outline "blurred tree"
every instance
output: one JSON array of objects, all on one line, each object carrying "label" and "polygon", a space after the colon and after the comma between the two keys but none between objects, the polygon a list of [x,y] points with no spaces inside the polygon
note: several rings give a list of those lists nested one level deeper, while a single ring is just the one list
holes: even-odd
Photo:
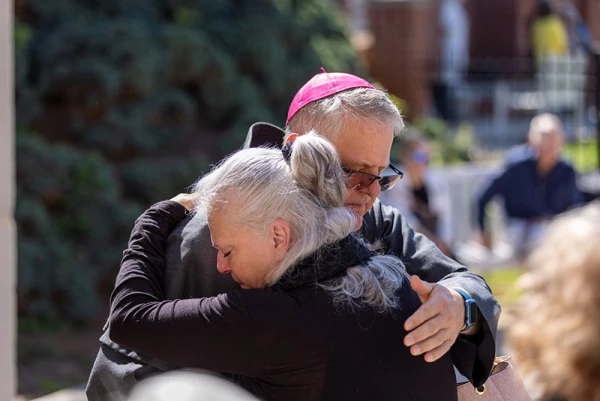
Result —
[{"label": "blurred tree", "polygon": [[469,124],[461,124],[454,133],[450,130],[446,121],[436,118],[429,117],[418,119],[415,123],[414,127],[425,135],[432,142],[432,164],[451,164],[471,161],[473,156],[476,151],[474,144],[472,129]]},{"label": "blurred tree", "polygon": [[17,0],[15,30],[18,201],[16,215],[19,232],[19,312],[23,317],[64,318],[85,322],[94,317],[98,296],[105,297],[111,288],[133,220],[150,204],[185,190],[214,162],[241,145],[250,124],[260,120],[283,124],[289,103],[297,89],[323,66],[328,70],[360,73],[353,50],[344,34],[345,26],[334,0]]}]

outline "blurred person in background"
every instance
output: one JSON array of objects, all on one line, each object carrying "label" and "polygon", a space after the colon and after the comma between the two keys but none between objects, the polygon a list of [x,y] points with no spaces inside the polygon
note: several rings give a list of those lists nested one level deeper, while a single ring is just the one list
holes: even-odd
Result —
[{"label": "blurred person in background", "polygon": [[434,181],[429,173],[430,143],[417,132],[413,131],[404,134],[399,143],[399,157],[401,164],[400,168],[404,174],[403,180],[391,190],[381,193],[379,198],[384,204],[389,205],[397,209],[416,232],[422,233],[435,243],[438,248],[447,256],[452,257],[450,242],[452,237],[450,221],[450,213],[448,200],[449,194],[444,182]]},{"label": "blurred person in background", "polygon": [[594,41],[590,31],[578,10],[571,0],[553,0],[552,7],[556,11],[558,16],[562,19],[567,31],[568,40],[570,52],[573,53],[583,52],[588,53],[592,51],[594,47]]},{"label": "blurred person in background", "polygon": [[563,22],[559,16],[554,11],[550,4],[549,0],[542,0],[539,4],[536,16],[533,21],[531,31],[532,52],[538,69],[546,57],[567,56],[569,51],[569,45],[567,31]]},{"label": "blurred person in background", "polygon": [[505,167],[510,166],[511,164],[525,160],[535,156],[537,154],[537,150],[535,148],[535,144],[531,143],[532,137],[530,130],[527,134],[525,143],[522,143],[514,146],[507,150],[503,156]]},{"label": "blurred person in background", "polygon": [[[539,119],[530,121],[530,128],[527,133],[525,143],[517,145],[507,150],[504,156],[505,167],[512,165],[514,163],[522,161],[527,159],[534,158],[539,154],[539,146],[541,145],[539,131],[536,129],[532,129],[531,123],[535,121],[544,121]],[[563,161],[562,154],[561,156],[560,156]]]},{"label": "blurred person in background", "polygon": [[[352,235],[356,224],[356,214],[344,206],[346,194],[346,176],[332,143],[312,132],[301,136],[291,136],[283,149],[251,148],[235,153],[195,184],[193,194],[176,197],[182,204],[166,201],[155,204],[136,221],[111,298],[110,337],[120,344],[180,366],[207,369],[228,374],[244,388],[263,400],[302,401],[335,399],[352,400],[408,398],[415,400],[457,401],[456,381],[450,353],[433,362],[414,357],[403,342],[405,322],[422,304],[399,257],[375,254],[368,245]],[[212,244],[217,249],[217,270],[230,276],[243,288],[212,297],[166,301],[164,294],[164,246],[171,231],[187,214],[186,203],[193,198],[196,214],[207,218]],[[164,341],[172,335],[176,341]]]},{"label": "blurred person in background", "polygon": [[[419,355],[429,361],[435,361],[450,351],[454,363],[460,372],[475,384],[484,382],[490,373],[495,355],[495,338],[500,307],[483,278],[443,255],[433,242],[413,231],[399,211],[380,203],[376,197],[399,179],[399,170],[395,169],[392,176],[381,177],[382,172],[390,167],[389,158],[393,139],[405,127],[400,113],[384,92],[376,89],[368,82],[350,74],[324,72],[313,77],[299,90],[290,106],[285,131],[271,124],[257,123],[252,126],[244,147],[254,147],[266,144],[281,146],[282,138],[297,133],[303,134],[314,129],[333,143],[345,168],[350,185],[347,191],[345,205],[357,215],[355,230],[368,241],[381,243],[383,251],[400,257],[409,274],[417,276],[411,282],[413,288],[421,297],[423,304],[406,322],[407,335],[403,341],[414,355]],[[167,300],[215,296],[241,287],[230,277],[217,272],[217,253],[210,245],[210,232],[204,219],[191,215],[179,224],[167,241],[165,286]],[[151,356],[137,353],[115,343],[106,331],[100,340],[102,345],[90,376],[86,392],[90,401],[126,393],[139,380],[154,373],[179,367]],[[477,311],[467,324],[466,305],[476,302]],[[164,340],[178,343],[175,337]]]},{"label": "blurred person in background", "polygon": [[529,271],[518,282],[523,292],[516,310],[516,323],[509,328],[509,344],[514,353],[516,364],[528,387],[531,395],[542,401],[600,401],[598,374],[600,367],[600,268],[600,248],[597,243],[600,236],[600,203],[596,202],[559,216],[550,224],[545,235],[528,260]]},{"label": "blurred person in background", "polygon": [[465,6],[465,0],[442,0],[439,11],[440,51],[440,74],[438,82],[434,84],[433,91],[436,110],[440,117],[451,123],[456,123],[458,119],[455,94],[462,84],[469,64],[469,18]]},{"label": "blurred person in background", "polygon": [[507,223],[508,237],[516,257],[522,257],[540,237],[548,221],[557,215],[579,205],[582,201],[582,195],[577,186],[576,178],[577,174],[571,164],[561,158],[564,141],[564,132],[559,118],[552,114],[541,114],[532,119],[528,136],[529,148],[505,166],[505,169],[489,182],[480,192],[477,199],[477,220],[482,244],[491,249],[492,245],[492,238],[486,226],[486,206],[496,195],[502,198]]}]

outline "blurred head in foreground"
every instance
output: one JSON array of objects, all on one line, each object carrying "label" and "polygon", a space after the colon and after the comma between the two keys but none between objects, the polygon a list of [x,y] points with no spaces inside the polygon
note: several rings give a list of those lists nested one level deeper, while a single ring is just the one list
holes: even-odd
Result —
[{"label": "blurred head in foreground", "polygon": [[152,377],[141,382],[136,386],[129,397],[128,401],[257,401],[259,400],[243,389],[232,383],[226,380],[208,373],[185,371],[172,371]]},{"label": "blurred head in foreground", "polygon": [[600,261],[600,202],[596,202],[562,215],[552,222],[545,237],[529,259],[529,270],[519,283],[524,291],[520,301],[517,323],[510,329],[509,338],[519,370],[527,382],[531,383],[542,400],[587,401],[600,401],[600,387],[596,384],[600,367]]}]

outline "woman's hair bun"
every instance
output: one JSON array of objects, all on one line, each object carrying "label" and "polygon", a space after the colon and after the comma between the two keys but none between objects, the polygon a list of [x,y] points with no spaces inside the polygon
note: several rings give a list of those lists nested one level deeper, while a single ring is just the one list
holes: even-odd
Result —
[{"label": "woman's hair bun", "polygon": [[346,193],[346,177],[342,170],[337,151],[331,142],[318,134],[313,130],[296,138],[292,146],[292,151],[290,157],[290,165],[294,179],[298,182],[299,186],[313,193],[324,207],[338,207],[343,205]]}]

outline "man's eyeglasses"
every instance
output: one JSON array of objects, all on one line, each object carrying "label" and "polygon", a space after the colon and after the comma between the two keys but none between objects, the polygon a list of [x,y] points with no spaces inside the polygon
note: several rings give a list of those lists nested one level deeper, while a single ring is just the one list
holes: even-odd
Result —
[{"label": "man's eyeglasses", "polygon": [[388,190],[394,187],[397,182],[403,177],[403,173],[390,163],[389,167],[395,174],[393,175],[379,176],[364,172],[349,169],[344,166],[341,167],[348,177],[347,187],[354,190],[361,190],[367,188],[376,180],[378,180],[382,191]]}]

